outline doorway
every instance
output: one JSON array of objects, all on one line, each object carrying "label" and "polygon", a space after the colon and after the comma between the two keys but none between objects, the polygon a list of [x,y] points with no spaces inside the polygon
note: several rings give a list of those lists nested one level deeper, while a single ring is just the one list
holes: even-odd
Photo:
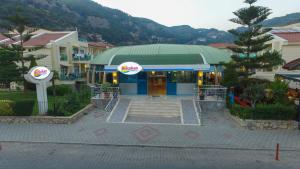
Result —
[{"label": "doorway", "polygon": [[151,72],[149,76],[148,85],[148,91],[149,95],[154,96],[161,96],[166,95],[167,91],[166,89],[167,79],[166,75],[164,75],[164,73],[155,72]]}]

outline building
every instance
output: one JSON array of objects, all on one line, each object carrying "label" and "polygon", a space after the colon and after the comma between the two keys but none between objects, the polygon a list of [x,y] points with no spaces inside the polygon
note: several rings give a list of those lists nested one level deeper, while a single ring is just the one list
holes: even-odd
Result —
[{"label": "building", "polygon": [[[37,60],[37,64],[40,66],[47,66],[50,70],[58,72],[59,76],[59,82],[64,83],[74,83],[75,80],[86,80],[88,77],[88,73],[90,62],[94,56],[99,54],[111,46],[107,44],[98,42],[91,42],[83,41],[79,40],[77,31],[70,31],[54,32],[46,30],[40,29],[32,33],[33,35],[30,40],[26,41],[24,44],[25,51],[24,52],[25,56],[28,55],[41,55],[46,56],[42,59]],[[10,44],[16,44],[20,43],[18,40],[18,36],[13,36],[12,40],[2,35],[0,37],[0,43],[9,45]]]},{"label": "building", "polygon": [[[283,58],[286,63],[283,65],[277,67],[272,70],[257,70],[255,75],[254,76],[254,77],[262,79],[267,79],[273,81],[275,76],[275,74],[282,73],[287,73],[292,70],[290,69],[286,69],[287,67],[295,65],[295,63],[299,63],[297,61],[300,57],[300,28],[295,27],[293,28],[288,27],[284,28],[276,28],[271,32],[274,38],[273,40],[269,42],[270,48],[271,50],[275,50],[281,53]],[[293,87],[293,84],[291,84],[290,87]],[[294,69],[293,69],[294,72],[296,70]]]},{"label": "building", "polygon": [[231,43],[211,43],[213,44],[209,44],[209,46],[223,50],[225,50],[230,53],[233,54],[233,52],[228,48],[232,47],[236,47],[236,45]]},{"label": "building", "polygon": [[[91,65],[91,74],[90,78],[92,83],[100,83],[109,82],[119,86],[122,94],[127,95],[192,95],[196,86],[209,85],[218,85],[221,79],[223,70],[220,64],[222,62],[230,62],[230,53],[223,50],[207,46],[187,45],[157,44],[152,45],[145,45],[118,47],[110,49],[99,55],[92,60]],[[138,70],[140,66],[141,71],[132,75],[124,74],[123,69],[130,73],[131,70]],[[127,62],[131,62],[138,63],[135,65],[131,65]]]}]

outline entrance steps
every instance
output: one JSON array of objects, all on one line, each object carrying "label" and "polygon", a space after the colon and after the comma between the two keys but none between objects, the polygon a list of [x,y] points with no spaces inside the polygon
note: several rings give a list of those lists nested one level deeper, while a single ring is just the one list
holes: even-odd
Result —
[{"label": "entrance steps", "polygon": [[151,100],[143,101],[135,100],[130,103],[129,111],[128,112],[128,116],[133,116],[137,117],[141,116],[146,117],[180,117],[181,115],[181,107],[180,103],[176,101],[160,100]]}]

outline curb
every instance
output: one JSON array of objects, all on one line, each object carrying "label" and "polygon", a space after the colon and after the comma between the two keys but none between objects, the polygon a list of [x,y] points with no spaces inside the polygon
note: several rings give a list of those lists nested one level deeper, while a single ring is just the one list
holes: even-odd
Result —
[{"label": "curb", "polygon": [[[45,142],[35,141],[31,142],[25,141],[0,141],[0,145],[2,143],[18,143],[37,144],[50,144],[69,145],[75,145],[94,146],[100,146],[119,147],[133,147],[146,148],[151,147],[156,148],[181,149],[209,149],[228,150],[237,150],[246,151],[244,150],[253,151],[275,151],[275,145],[274,148],[256,148],[246,147],[240,148],[242,147],[237,147],[221,145],[212,145],[192,146],[169,146],[142,144],[137,145],[121,144],[104,144],[98,143],[100,144],[94,143],[74,143],[54,142]],[[291,152],[299,152],[300,150],[300,148],[281,148],[280,151]]]}]

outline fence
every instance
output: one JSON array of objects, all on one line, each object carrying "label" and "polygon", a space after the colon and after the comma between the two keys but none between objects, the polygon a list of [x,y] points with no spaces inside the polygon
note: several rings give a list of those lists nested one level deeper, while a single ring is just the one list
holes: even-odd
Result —
[{"label": "fence", "polygon": [[108,112],[112,111],[117,102],[118,101],[120,92],[119,87],[109,87],[105,89],[105,91],[104,92],[101,88],[101,85],[97,85],[95,86],[91,86],[91,90],[92,102],[95,106]]},{"label": "fence", "polygon": [[197,101],[225,101],[226,99],[227,88],[219,85],[207,85],[199,88],[195,88],[194,100],[195,99]]}]

